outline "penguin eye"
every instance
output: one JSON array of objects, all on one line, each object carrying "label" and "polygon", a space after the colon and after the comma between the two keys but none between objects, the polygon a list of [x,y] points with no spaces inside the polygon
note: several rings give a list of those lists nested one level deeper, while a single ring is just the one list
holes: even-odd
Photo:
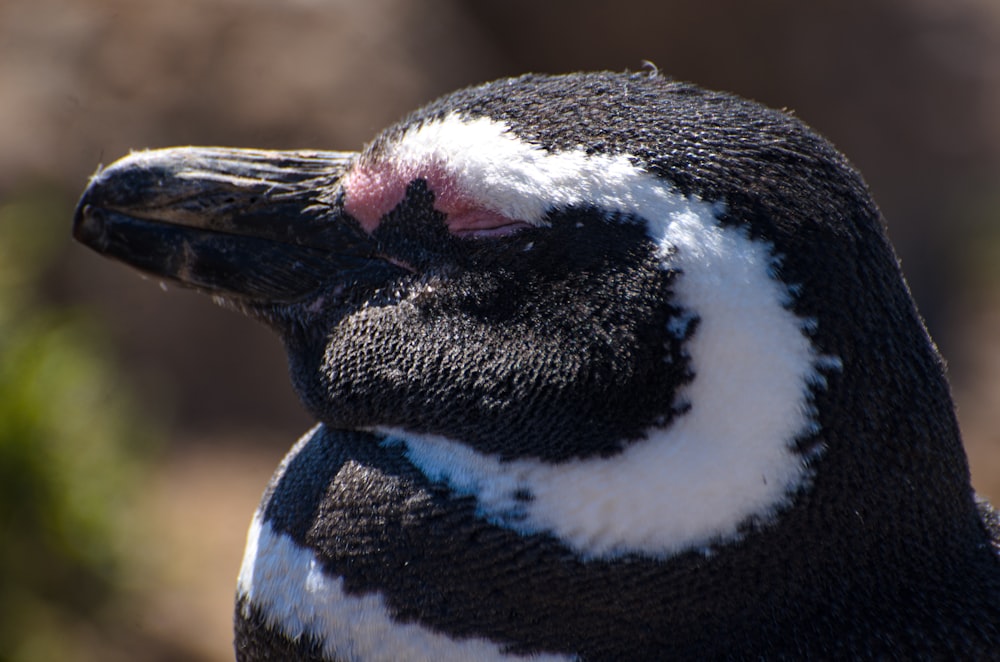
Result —
[{"label": "penguin eye", "polygon": [[448,214],[446,221],[449,230],[453,235],[463,238],[482,238],[508,236],[535,226],[525,221],[510,218],[499,213],[482,208],[471,208],[457,211]]}]

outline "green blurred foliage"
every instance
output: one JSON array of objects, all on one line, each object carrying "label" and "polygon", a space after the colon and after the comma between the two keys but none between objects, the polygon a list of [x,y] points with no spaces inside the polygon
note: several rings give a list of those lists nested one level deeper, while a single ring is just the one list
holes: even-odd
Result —
[{"label": "green blurred foliage", "polygon": [[21,661],[100,659],[95,649],[104,648],[122,582],[129,535],[129,497],[139,486],[155,434],[139,422],[97,327],[80,313],[44,304],[40,285],[65,247],[73,205],[52,189],[37,189],[0,204],[0,660]]},{"label": "green blurred foliage", "polygon": [[964,260],[961,270],[965,287],[974,289],[975,300],[980,301],[984,299],[995,300],[1000,290],[1000,185],[1000,170],[990,180],[976,187],[963,199],[956,212],[956,217],[967,219],[969,231],[961,250]]}]

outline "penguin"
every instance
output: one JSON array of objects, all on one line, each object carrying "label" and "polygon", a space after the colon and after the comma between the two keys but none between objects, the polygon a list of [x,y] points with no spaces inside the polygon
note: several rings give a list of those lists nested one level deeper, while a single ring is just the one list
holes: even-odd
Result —
[{"label": "penguin", "polygon": [[456,91],[416,111],[356,152],[286,151],[186,147],[134,152],[93,176],[74,215],[74,237],[90,248],[160,278],[195,288],[275,329],[287,351],[293,385],[318,424],[295,444],[271,479],[251,524],[235,602],[235,647],[238,660],[603,660],[996,659],[1000,646],[1000,518],[973,490],[942,362],[912,301],[878,209],[858,171],[828,142],[791,114],[648,72],[520,76]]}]

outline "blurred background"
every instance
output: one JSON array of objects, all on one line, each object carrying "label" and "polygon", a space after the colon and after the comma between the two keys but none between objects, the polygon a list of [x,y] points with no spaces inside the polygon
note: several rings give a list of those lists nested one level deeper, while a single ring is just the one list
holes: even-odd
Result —
[{"label": "blurred background", "polygon": [[411,109],[457,87],[528,71],[637,70],[649,59],[666,74],[792,110],[842,149],[864,173],[885,215],[914,295],[949,365],[976,488],[1000,502],[1000,5],[996,0],[643,1],[427,0],[175,0],[0,0],[0,660],[229,660],[232,599],[247,524],[267,479],[288,447],[312,423],[291,391],[280,345],[266,330],[214,306],[206,297],[157,285],[70,242],[72,207],[91,173],[135,148],[204,144],[281,148],[355,149]]}]

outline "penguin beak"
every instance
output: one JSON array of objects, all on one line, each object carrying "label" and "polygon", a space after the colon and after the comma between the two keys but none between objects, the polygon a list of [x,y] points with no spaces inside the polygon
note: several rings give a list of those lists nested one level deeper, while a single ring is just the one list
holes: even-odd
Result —
[{"label": "penguin beak", "polygon": [[376,277],[385,268],[372,269],[373,263],[395,269],[377,258],[374,243],[357,222],[339,211],[340,181],[355,154],[338,152],[285,152],[239,149],[182,147],[133,153],[94,175],[75,211],[73,237],[99,253],[124,262],[144,272],[216,295],[264,305],[301,302],[325,286]]}]

